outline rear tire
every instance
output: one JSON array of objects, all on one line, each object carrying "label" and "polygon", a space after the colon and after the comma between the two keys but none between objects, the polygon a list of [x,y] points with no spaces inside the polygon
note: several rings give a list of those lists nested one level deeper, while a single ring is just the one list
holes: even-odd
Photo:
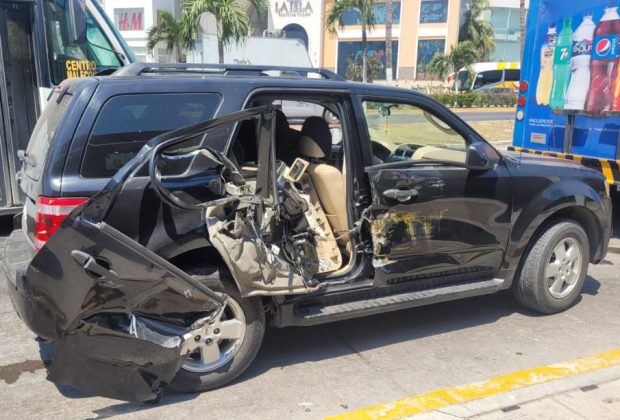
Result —
[{"label": "rear tire", "polygon": [[590,254],[587,236],[582,227],[576,222],[569,220],[561,220],[547,227],[541,234],[534,238],[533,245],[529,248],[520,272],[514,282],[512,288],[513,296],[524,306],[540,313],[549,314],[560,312],[574,305],[581,292],[586,277]]},{"label": "rear tire", "polygon": [[242,339],[237,343],[233,342],[233,347],[228,343],[234,340],[224,340],[212,342],[211,346],[228,346],[228,355],[222,350],[221,356],[228,358],[210,363],[202,363],[199,353],[189,357],[170,384],[170,388],[184,392],[201,392],[220,387],[229,383],[239,377],[250,365],[255,358],[260,348],[265,330],[265,316],[263,304],[260,298],[242,298],[229,272],[223,269],[213,271],[205,268],[197,268],[186,271],[194,278],[213,290],[228,295],[231,302],[225,310],[224,317],[228,313],[229,320],[235,318],[244,322],[239,331],[243,331]]}]

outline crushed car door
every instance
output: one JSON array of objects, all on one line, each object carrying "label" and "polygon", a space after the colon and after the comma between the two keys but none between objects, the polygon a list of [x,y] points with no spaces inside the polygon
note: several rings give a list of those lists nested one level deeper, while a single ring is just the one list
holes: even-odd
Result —
[{"label": "crushed car door", "polygon": [[[391,155],[383,162],[366,168],[372,192],[372,204],[370,208],[371,231],[376,284],[391,284],[405,281],[433,279],[432,283],[458,281],[495,275],[501,264],[510,229],[510,178],[502,164],[483,170],[469,168],[466,164],[468,143],[463,135],[427,109],[401,102],[367,102],[366,109],[368,126],[372,141],[380,141],[392,147]],[[479,143],[488,147],[488,153],[498,159],[497,153],[485,143]]]},{"label": "crushed car door", "polygon": [[[198,147],[193,153],[205,154],[221,165],[224,198],[205,202],[188,194],[186,188],[175,189],[173,181],[163,182],[159,167],[160,158],[176,154],[181,140],[175,139],[158,144],[153,152],[150,164],[151,182],[163,200],[172,206],[190,210],[200,209],[204,212],[209,240],[221,257],[232,275],[243,297],[265,295],[309,293],[320,287],[314,276],[319,265],[315,242],[305,222],[303,204],[282,206],[280,202],[289,202],[294,200],[293,194],[281,185],[284,176],[289,170],[283,162],[276,163],[274,134],[275,108],[268,106],[254,109],[262,112],[247,115],[250,110],[234,114],[239,116],[238,121],[228,119],[214,125],[213,129],[224,128],[233,121],[238,126],[230,140],[242,142],[246,151],[230,158],[223,154],[214,155],[214,151]],[[191,172],[176,178],[176,185],[187,185]],[[252,162],[238,162],[234,164],[231,159],[242,159],[244,155],[256,156]],[[228,150],[236,149],[240,144],[230,144]],[[188,153],[181,147],[180,157]]]},{"label": "crushed car door", "polygon": [[[249,115],[262,114],[266,110],[250,110],[163,134],[155,138],[142,148],[137,156],[120,169],[103,190],[70,214],[35,256],[26,270],[18,275],[16,280],[26,298],[16,306],[17,311],[38,335],[55,342],[55,355],[47,377],[53,382],[72,386],[86,393],[131,401],[145,401],[157,399],[163,389],[174,377],[188,354],[196,349],[194,332],[219,315],[225,304],[223,298],[172,264],[130,238],[105,221],[125,183],[148,163],[154,164],[153,155],[158,145],[172,141],[181,141],[204,133],[214,126]],[[203,198],[211,198],[201,204],[208,206],[240,200],[226,194],[226,183],[235,183],[236,171],[221,167],[227,165],[224,156],[201,146],[198,151],[207,161],[203,171],[219,174],[200,186],[198,193]],[[166,180],[159,171],[152,172],[156,187],[170,200],[178,202],[181,198],[171,189],[176,180]],[[188,195],[185,187],[180,196]]]}]

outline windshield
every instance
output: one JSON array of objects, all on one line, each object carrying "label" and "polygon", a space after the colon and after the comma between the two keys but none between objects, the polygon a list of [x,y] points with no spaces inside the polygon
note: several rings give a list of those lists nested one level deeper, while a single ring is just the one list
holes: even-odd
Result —
[{"label": "windshield", "polygon": [[79,40],[75,40],[76,36],[72,32],[71,15],[69,5],[70,0],[48,0],[43,2],[49,57],[50,70],[52,83],[58,85],[63,79],[78,77],[90,76],[107,69],[116,69],[123,65],[121,59],[99,25],[88,10],[86,14],[86,30],[84,36],[78,36]]}]

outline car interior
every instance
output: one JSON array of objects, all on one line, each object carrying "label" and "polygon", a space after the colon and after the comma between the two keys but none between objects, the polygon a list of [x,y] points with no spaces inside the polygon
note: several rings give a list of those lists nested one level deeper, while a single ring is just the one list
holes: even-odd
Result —
[{"label": "car interior", "polygon": [[[353,260],[352,245],[349,236],[348,212],[346,206],[346,185],[343,173],[344,167],[344,159],[342,155],[342,136],[335,103],[328,104],[318,101],[293,101],[280,98],[264,97],[254,101],[250,106],[275,105],[280,108],[276,111],[275,138],[275,153],[279,187],[286,197],[283,201],[285,209],[291,200],[302,207],[305,218],[305,229],[312,234],[318,258],[318,269],[316,274],[319,278],[339,276],[349,270]],[[246,180],[255,179],[258,168],[258,136],[255,121],[247,120],[241,122],[233,142],[231,160],[237,164]]]}]

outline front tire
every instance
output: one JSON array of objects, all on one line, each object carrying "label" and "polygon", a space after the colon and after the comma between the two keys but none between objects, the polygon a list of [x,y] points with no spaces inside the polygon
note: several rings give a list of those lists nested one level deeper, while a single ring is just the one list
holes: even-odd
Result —
[{"label": "front tire", "polygon": [[586,277],[590,253],[587,236],[582,227],[574,221],[564,220],[551,225],[538,236],[526,256],[521,271],[513,284],[512,291],[516,299],[523,305],[535,311],[547,314],[560,312],[574,305],[581,292]]},{"label": "front tire", "polygon": [[229,302],[224,310],[221,318],[212,325],[208,326],[202,339],[201,346],[188,357],[170,385],[172,389],[184,392],[201,392],[223,386],[238,378],[250,365],[256,356],[260,348],[265,330],[265,316],[263,304],[260,298],[242,298],[228,271],[224,270],[218,270],[194,269],[187,272],[194,278],[213,290],[228,295]]}]

